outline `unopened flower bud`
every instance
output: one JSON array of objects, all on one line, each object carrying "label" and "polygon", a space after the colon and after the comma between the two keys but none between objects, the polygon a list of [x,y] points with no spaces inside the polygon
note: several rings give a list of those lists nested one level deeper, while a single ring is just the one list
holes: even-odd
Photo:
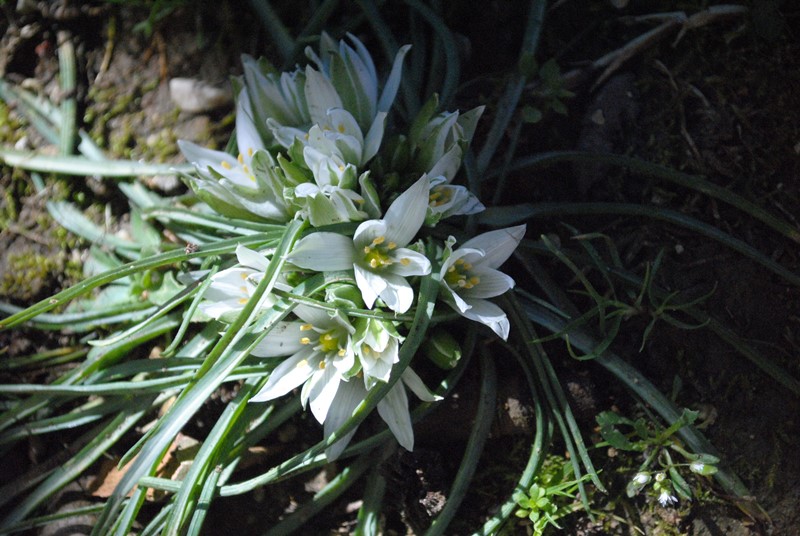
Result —
[{"label": "unopened flower bud", "polygon": [[454,368],[460,359],[462,354],[460,345],[448,331],[442,330],[435,330],[430,334],[425,343],[425,352],[429,359],[440,368],[447,370]]}]

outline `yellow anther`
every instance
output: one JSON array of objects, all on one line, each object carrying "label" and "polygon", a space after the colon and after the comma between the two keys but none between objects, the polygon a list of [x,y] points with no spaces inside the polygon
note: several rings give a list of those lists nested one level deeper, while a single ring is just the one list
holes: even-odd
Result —
[{"label": "yellow anther", "polygon": [[222,167],[228,170],[232,169],[232,166],[226,161],[222,161],[221,164]]},{"label": "yellow anther", "polygon": [[248,288],[245,286],[240,286],[239,288],[242,293],[244,294],[248,294]]},{"label": "yellow anther", "polygon": [[313,328],[312,324],[310,324],[306,323],[308,324],[303,324],[300,326],[300,330],[303,331],[307,331],[313,329]]},{"label": "yellow anther", "polygon": [[371,347],[365,344],[363,344],[361,349],[363,355],[368,356],[371,352]]},{"label": "yellow anther", "polygon": [[337,355],[340,357],[342,357],[346,355],[346,350],[343,348],[339,348]]},{"label": "yellow anther", "polygon": [[480,283],[480,278],[477,276],[473,276],[469,278],[469,283],[473,285],[476,285]]},{"label": "yellow anther", "polygon": [[248,166],[246,165],[242,165],[243,170],[245,174],[250,174],[250,171]]},{"label": "yellow anther", "polygon": [[452,273],[456,271],[456,267],[452,265],[448,268],[447,272],[450,273]]},{"label": "yellow anther", "polygon": [[343,165],[339,165],[338,168],[340,172],[343,172],[345,170],[345,166]]},{"label": "yellow anther", "polygon": [[389,243],[387,246],[388,249],[391,250],[395,249],[397,246],[397,244],[393,242],[389,242]]},{"label": "yellow anther", "polygon": [[252,157],[254,153],[254,149],[251,147],[250,146],[247,150],[247,153],[249,157]]},{"label": "yellow anther", "polygon": [[463,262],[465,262],[463,258],[460,258],[455,261],[455,265],[460,265],[465,263]]},{"label": "yellow anther", "polygon": [[466,263],[463,264],[463,268],[466,272],[467,271],[471,270],[473,266],[469,263],[464,262]]},{"label": "yellow anther", "polygon": [[240,153],[237,158],[238,161],[240,165],[244,163],[244,158],[242,154]]},{"label": "yellow anther", "polygon": [[374,258],[372,258],[371,260],[370,258],[369,265],[373,268],[377,268],[378,266],[378,260]]},{"label": "yellow anther", "polygon": [[372,250],[370,246],[365,246],[363,249],[363,250],[365,254],[369,254],[371,251]]},{"label": "yellow anther", "polygon": [[434,201],[441,197],[442,196],[441,192],[435,192],[429,195],[429,199],[430,201]]},{"label": "yellow anther", "polygon": [[343,133],[346,131],[346,130],[344,125],[340,123],[337,127],[338,132]]},{"label": "yellow anther", "polygon": [[400,259],[400,263],[404,266],[408,266],[411,262],[409,258],[404,257]]},{"label": "yellow anther", "polygon": [[304,368],[308,366],[308,361],[305,359],[304,359],[297,363],[296,368]]},{"label": "yellow anther", "polygon": [[325,370],[326,365],[325,361],[320,361],[319,365],[319,369],[323,370],[324,368]]},{"label": "yellow anther", "polygon": [[246,304],[249,300],[248,298],[240,298],[238,301],[238,303],[242,305]]},{"label": "yellow anther", "polygon": [[385,240],[385,236],[379,236],[373,240],[372,245],[378,245],[382,244]]},{"label": "yellow anther", "polygon": [[303,337],[300,339],[300,343],[304,345],[307,345],[311,343],[311,340],[307,337]]},{"label": "yellow anther", "polygon": [[245,280],[247,279],[249,274],[245,272],[242,272],[240,275],[241,279]]}]

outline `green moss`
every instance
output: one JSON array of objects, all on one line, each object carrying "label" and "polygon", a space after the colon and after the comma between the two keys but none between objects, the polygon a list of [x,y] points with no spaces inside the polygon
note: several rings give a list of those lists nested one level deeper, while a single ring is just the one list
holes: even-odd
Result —
[{"label": "green moss", "polygon": [[61,274],[65,261],[64,254],[60,253],[50,256],[33,252],[28,247],[14,253],[10,253],[5,260],[5,269],[0,277],[0,294],[22,301],[29,301],[35,298],[44,291],[48,290],[48,286]]}]

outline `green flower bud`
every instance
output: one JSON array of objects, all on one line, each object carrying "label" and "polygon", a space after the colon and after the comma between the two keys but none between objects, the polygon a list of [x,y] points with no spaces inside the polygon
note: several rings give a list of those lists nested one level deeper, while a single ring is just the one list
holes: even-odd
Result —
[{"label": "green flower bud", "polygon": [[461,347],[454,337],[448,331],[442,330],[435,330],[427,339],[425,343],[424,350],[429,359],[440,368],[447,370],[454,368],[460,359],[462,354]]}]

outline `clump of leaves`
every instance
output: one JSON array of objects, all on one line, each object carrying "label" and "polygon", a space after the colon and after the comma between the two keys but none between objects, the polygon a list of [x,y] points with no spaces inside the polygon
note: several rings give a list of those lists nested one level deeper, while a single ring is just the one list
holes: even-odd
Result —
[{"label": "clump of leaves", "polygon": [[515,512],[515,516],[524,520],[533,535],[542,535],[549,525],[561,529],[558,520],[582,508],[578,498],[579,484],[589,479],[588,474],[578,479],[574,479],[574,468],[564,457],[552,456],[547,461],[532,485],[525,491],[517,491],[513,497],[519,507]]},{"label": "clump of leaves", "polygon": [[674,435],[683,427],[695,423],[699,412],[684,409],[679,419],[667,428],[659,427],[654,419],[641,417],[634,420],[611,411],[601,412],[596,418],[599,425],[601,434],[606,443],[617,450],[642,453],[645,459],[627,485],[626,492],[629,497],[634,497],[650,485],[659,502],[664,506],[677,503],[678,497],[690,501],[693,496],[692,490],[686,479],[681,473],[692,473],[709,477],[717,472],[716,464],[720,462],[717,457],[706,453],[690,453]]}]

